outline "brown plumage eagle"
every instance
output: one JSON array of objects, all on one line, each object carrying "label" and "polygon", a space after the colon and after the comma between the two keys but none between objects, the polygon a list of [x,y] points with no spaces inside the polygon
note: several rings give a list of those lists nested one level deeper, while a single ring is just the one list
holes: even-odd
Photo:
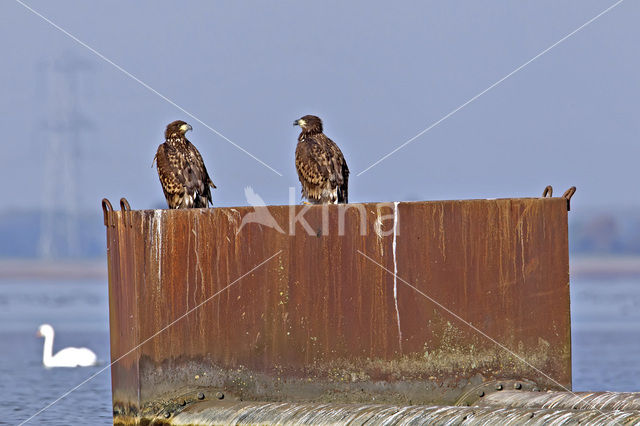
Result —
[{"label": "brown plumage eagle", "polygon": [[183,208],[207,208],[212,201],[210,187],[216,188],[209,176],[201,155],[194,145],[185,137],[185,133],[193,128],[184,121],[178,120],[169,124],[165,131],[165,142],[159,145],[154,160],[157,164],[157,169],[159,177],[168,206],[172,209]]},{"label": "brown plumage eagle", "polygon": [[348,203],[348,186],[349,170],[343,154],[337,145],[323,133],[323,126],[320,118],[312,115],[307,115],[294,122],[294,126],[299,125],[302,130],[298,138],[295,160],[298,176],[302,186],[302,194],[311,204],[325,204]]}]

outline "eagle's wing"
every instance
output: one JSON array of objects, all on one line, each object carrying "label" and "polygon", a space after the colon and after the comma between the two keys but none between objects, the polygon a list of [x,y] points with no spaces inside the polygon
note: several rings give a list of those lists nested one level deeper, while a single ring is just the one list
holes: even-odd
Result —
[{"label": "eagle's wing", "polygon": [[323,135],[326,140],[325,144],[328,151],[331,159],[331,171],[334,179],[338,187],[343,186],[348,179],[348,168],[346,162],[342,153],[338,146],[330,139]]},{"label": "eagle's wing", "polygon": [[214,184],[209,176],[203,160],[201,155],[195,146],[187,140],[187,145],[189,150],[195,161],[201,167],[200,174],[201,172],[202,181],[207,185],[213,187],[211,188],[216,188],[215,184]]},{"label": "eagle's wing", "polygon": [[348,188],[349,170],[344,156],[338,146],[331,139],[327,138],[328,143],[327,144],[328,148],[331,153],[332,163],[332,167],[337,187],[338,203],[348,203]]},{"label": "eagle's wing", "polygon": [[188,194],[194,194],[194,207],[208,207],[212,200],[209,186],[216,188],[209,176],[202,158],[199,152],[195,146],[187,140],[185,140],[188,153],[188,158],[186,166],[183,170],[183,174],[187,188]]}]

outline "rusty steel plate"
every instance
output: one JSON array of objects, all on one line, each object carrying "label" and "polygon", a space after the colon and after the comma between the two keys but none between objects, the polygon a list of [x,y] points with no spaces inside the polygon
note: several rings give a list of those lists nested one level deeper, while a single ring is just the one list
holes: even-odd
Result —
[{"label": "rusty steel plate", "polygon": [[124,420],[196,403],[200,394],[223,393],[227,401],[422,404],[453,404],[466,392],[492,380],[519,380],[542,389],[570,389],[571,379],[567,198],[512,199],[335,205],[329,206],[282,206],[171,210],[130,210],[126,201],[119,212],[104,203],[108,251],[111,347],[114,414]]}]

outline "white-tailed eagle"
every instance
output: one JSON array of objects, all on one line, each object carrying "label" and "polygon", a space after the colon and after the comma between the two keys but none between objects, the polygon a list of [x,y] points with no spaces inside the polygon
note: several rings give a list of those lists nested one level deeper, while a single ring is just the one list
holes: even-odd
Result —
[{"label": "white-tailed eagle", "polygon": [[165,131],[165,142],[159,145],[154,159],[157,163],[157,169],[159,177],[168,206],[172,209],[183,208],[205,208],[212,204],[212,198],[210,188],[216,188],[209,176],[201,155],[194,145],[185,137],[185,133],[193,128],[184,121],[178,120],[169,124]]},{"label": "white-tailed eagle", "polygon": [[337,145],[323,133],[323,128],[321,118],[311,115],[307,115],[294,122],[294,126],[299,125],[302,130],[298,138],[298,143],[296,149],[295,162],[298,176],[302,186],[302,196],[313,204],[325,204],[348,203],[348,184],[349,170],[343,154]]}]

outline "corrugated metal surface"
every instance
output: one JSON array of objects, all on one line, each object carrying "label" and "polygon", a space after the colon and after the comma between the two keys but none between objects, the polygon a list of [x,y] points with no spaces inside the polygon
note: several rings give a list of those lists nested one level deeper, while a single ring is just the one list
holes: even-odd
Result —
[{"label": "corrugated metal surface", "polygon": [[[121,416],[158,412],[164,407],[194,401],[197,392],[224,392],[226,400],[416,404],[456,402],[465,392],[492,378],[522,380],[547,390],[571,386],[567,210],[566,198],[536,198],[349,205],[345,212],[344,206],[273,206],[267,211],[283,233],[269,226],[242,222],[252,212],[264,223],[265,214],[249,207],[208,209],[107,212],[111,337],[112,377],[115,412]],[[309,227],[289,223],[302,211]]]},{"label": "corrugated metal surface", "polygon": [[312,404],[270,403],[252,403],[222,404],[212,403],[208,404],[195,405],[173,417],[166,419],[162,416],[157,419],[158,424],[167,423],[173,425],[248,425],[252,424],[305,425],[336,425],[340,424],[359,425],[464,425],[468,426],[505,425],[584,425],[598,426],[607,424],[628,425],[640,424],[640,411],[613,411],[558,409],[535,409],[492,407],[402,406],[374,405]]},{"label": "corrugated metal surface", "polygon": [[547,393],[506,391],[493,393],[483,398],[478,400],[479,404],[488,406],[534,408],[592,410],[612,411],[613,410],[636,411],[640,412],[640,393],[608,392],[578,392],[574,393],[562,392],[551,392]]}]

